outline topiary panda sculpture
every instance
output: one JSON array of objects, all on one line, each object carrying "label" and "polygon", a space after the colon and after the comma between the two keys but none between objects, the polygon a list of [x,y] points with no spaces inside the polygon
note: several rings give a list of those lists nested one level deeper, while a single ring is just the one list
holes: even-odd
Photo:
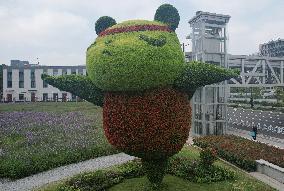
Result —
[{"label": "topiary panda sculpture", "polygon": [[87,68],[88,76],[67,75],[58,77],[42,75],[42,79],[61,90],[68,91],[96,105],[103,107],[103,124],[106,137],[111,144],[118,149],[133,156],[140,157],[147,172],[148,180],[157,186],[162,182],[168,158],[181,150],[188,137],[190,128],[191,112],[189,101],[196,89],[205,85],[215,83],[238,76],[238,72],[199,62],[185,63],[184,58],[177,35],[174,31],[177,27],[179,22],[179,13],[172,5],[165,4],[159,7],[155,15],[155,21],[137,20],[126,21],[118,24],[111,17],[103,16],[96,23],[96,29],[98,36],[94,43],[87,48]]}]

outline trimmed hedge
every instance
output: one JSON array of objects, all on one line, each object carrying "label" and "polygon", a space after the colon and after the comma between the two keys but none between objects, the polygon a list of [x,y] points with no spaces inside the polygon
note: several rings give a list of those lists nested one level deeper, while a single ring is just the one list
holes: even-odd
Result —
[{"label": "trimmed hedge", "polygon": [[199,87],[215,83],[222,82],[222,81],[230,79],[239,75],[239,72],[237,71],[219,67],[212,64],[208,64],[194,61],[195,62],[186,63],[184,66],[184,70],[180,76],[176,79],[175,84],[174,86],[179,89],[186,92],[193,92]]},{"label": "trimmed hedge", "polygon": [[[172,85],[176,79],[182,72],[184,65],[184,56],[181,49],[179,41],[176,34],[172,32],[162,31],[150,31],[126,32],[103,36],[96,39],[96,43],[90,46],[87,51],[87,68],[90,78],[97,87],[105,91],[140,91]],[[154,24],[165,28],[165,25],[156,22],[144,21],[129,21],[122,23],[126,26],[132,27],[136,26]],[[163,46],[155,46],[156,42],[163,44]],[[119,27],[115,26],[109,28],[118,30]]]},{"label": "trimmed hedge", "polygon": [[180,18],[178,11],[176,8],[169,4],[163,4],[157,9],[154,18],[154,20],[159,21],[165,23],[169,26],[171,30],[175,31],[179,24]]},{"label": "trimmed hedge", "polygon": [[108,29],[104,31],[99,34],[100,37],[108,35],[111,35],[119,33],[130,32],[148,31],[164,31],[171,32],[171,30],[167,27],[169,26],[165,26],[150,24],[151,25],[144,24],[142,25],[127,26],[118,28],[118,27]]},{"label": "trimmed hedge", "polygon": [[[111,187],[122,182],[126,179],[132,178],[141,177],[146,175],[141,162],[139,159],[114,167],[93,172],[84,173],[73,177],[69,180],[62,184],[57,187],[56,191],[73,191],[86,190],[99,191],[106,190]],[[209,168],[205,169],[198,161],[193,161],[188,158],[184,157],[174,157],[170,159],[168,167],[166,170],[167,173],[193,182],[200,183],[210,183],[234,179],[236,176],[234,172],[218,166],[213,166]]]},{"label": "trimmed hedge", "polygon": [[108,28],[116,24],[116,21],[111,17],[107,16],[103,16],[101,17],[96,21],[95,26],[96,34],[98,35],[103,31]]},{"label": "trimmed hedge", "polygon": [[80,75],[67,75],[55,77],[54,76],[50,76],[46,74],[42,74],[41,78],[49,84],[55,87],[56,87],[62,91],[67,91],[98,106],[103,106],[104,97],[104,93],[94,85],[90,79],[86,76]]},{"label": "trimmed hedge", "polygon": [[217,150],[218,156],[248,171],[256,171],[256,164],[255,160],[263,159],[281,167],[284,167],[284,162],[283,158],[284,154],[284,149],[281,149],[258,142],[255,142],[244,138],[231,135],[225,135],[221,136],[207,136],[193,139],[194,144],[202,148],[212,148]]},{"label": "trimmed hedge", "polygon": [[119,93],[107,93],[106,96],[103,112],[105,133],[108,141],[118,149],[126,153],[149,160],[156,160],[169,157],[179,152],[185,143],[189,134],[191,118],[191,109],[186,94],[177,91],[169,88],[170,89],[158,89],[144,93],[131,95]]}]

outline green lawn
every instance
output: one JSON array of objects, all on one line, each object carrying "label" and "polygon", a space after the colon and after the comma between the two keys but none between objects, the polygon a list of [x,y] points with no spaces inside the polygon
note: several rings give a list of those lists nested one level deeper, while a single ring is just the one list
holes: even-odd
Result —
[{"label": "green lawn", "polygon": [[20,178],[56,167],[104,155],[108,155],[117,152],[107,141],[104,135],[102,124],[102,108],[93,105],[87,102],[69,102],[65,103],[59,102],[39,102],[35,103],[26,103],[4,104],[0,104],[0,147],[1,151],[0,156],[0,178]]},{"label": "green lawn", "polygon": [[[163,181],[161,189],[159,191],[195,191],[202,191],[206,190],[219,191],[271,191],[276,190],[269,186],[259,181],[235,167],[223,162],[219,160],[215,162],[215,165],[221,166],[235,172],[236,176],[235,180],[217,182],[213,183],[201,183],[203,184],[196,183],[177,177],[170,175],[166,175]],[[136,177],[138,178],[127,179],[122,182],[106,190],[110,191],[151,191],[149,183],[146,177]],[[176,154],[183,157],[187,157],[193,159],[199,159],[199,150],[195,147],[184,147],[181,152]],[[64,185],[66,181],[58,181],[60,182],[49,184],[37,190],[40,191],[59,191],[58,186],[60,185]],[[115,169],[118,167],[112,167],[109,169]],[[89,179],[85,181],[90,181]]]}]

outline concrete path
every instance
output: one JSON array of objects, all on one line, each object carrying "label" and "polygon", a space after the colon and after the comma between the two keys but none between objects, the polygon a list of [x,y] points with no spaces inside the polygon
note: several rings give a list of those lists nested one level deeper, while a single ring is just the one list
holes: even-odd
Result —
[{"label": "concrete path", "polygon": [[65,166],[60,167],[28,177],[14,181],[10,181],[3,182],[5,181],[0,182],[0,191],[28,191],[32,190],[37,187],[66,178],[70,177],[83,172],[92,171],[103,168],[109,167],[114,165],[121,164],[134,159],[134,157],[121,153],[113,155],[106,156],[81,162],[76,164],[72,164]]},{"label": "concrete path", "polygon": [[250,175],[259,180],[265,183],[278,190],[279,191],[284,191],[284,184],[283,184],[272,178],[266,175],[256,172],[252,172],[248,174],[250,174]]}]

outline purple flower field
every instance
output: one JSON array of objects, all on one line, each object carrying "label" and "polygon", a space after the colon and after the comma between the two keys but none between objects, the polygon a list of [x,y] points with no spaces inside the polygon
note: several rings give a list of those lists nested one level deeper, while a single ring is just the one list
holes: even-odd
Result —
[{"label": "purple flower field", "polygon": [[101,115],[100,111],[89,113],[79,111],[77,112],[62,112],[54,111],[50,112],[34,111],[14,111],[12,112],[0,112],[0,177],[19,178],[58,166],[92,158],[103,155],[107,155],[116,152],[108,143],[104,136],[102,128]]}]

